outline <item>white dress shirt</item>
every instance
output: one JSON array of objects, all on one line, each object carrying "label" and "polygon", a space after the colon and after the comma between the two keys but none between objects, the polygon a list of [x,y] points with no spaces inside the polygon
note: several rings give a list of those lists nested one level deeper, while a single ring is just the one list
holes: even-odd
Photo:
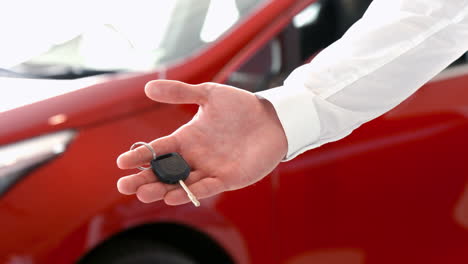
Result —
[{"label": "white dress shirt", "polygon": [[283,86],[257,93],[258,97],[263,97],[273,104],[286,135],[288,143],[288,153],[284,160],[289,160],[305,151],[345,137],[362,124],[379,116],[397,105],[468,50],[468,0],[374,0],[363,17],[347,31],[345,35],[320,53],[312,62],[296,69],[286,80]]}]

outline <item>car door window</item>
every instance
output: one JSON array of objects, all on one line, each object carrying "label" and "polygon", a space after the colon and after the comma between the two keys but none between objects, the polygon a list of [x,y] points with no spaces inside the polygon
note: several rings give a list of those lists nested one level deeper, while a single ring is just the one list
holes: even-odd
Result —
[{"label": "car door window", "polygon": [[334,16],[330,11],[330,6],[328,1],[323,0],[314,3],[307,7],[293,18],[290,24],[285,27],[278,35],[260,49],[248,59],[235,71],[230,75],[226,83],[230,85],[254,92],[282,85],[283,81],[292,70],[302,64],[314,54],[328,45],[334,40],[335,36]]},{"label": "car door window", "polygon": [[253,92],[264,90],[270,88],[269,82],[280,72],[282,62],[280,42],[275,38],[269,42],[260,49],[247,60],[235,71],[230,75],[226,83],[226,84],[230,85]]}]

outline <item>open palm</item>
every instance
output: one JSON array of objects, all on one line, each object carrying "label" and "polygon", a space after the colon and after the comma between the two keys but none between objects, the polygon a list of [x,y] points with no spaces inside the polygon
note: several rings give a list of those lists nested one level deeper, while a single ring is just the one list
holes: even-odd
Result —
[{"label": "open palm", "polygon": [[[182,126],[170,135],[165,137],[156,139],[150,143],[157,153],[179,152],[193,169],[185,182],[197,198],[201,199],[209,197],[225,191],[238,189],[257,182],[271,172],[286,154],[287,148],[286,138],[280,123],[272,106],[268,101],[258,98],[252,93],[228,86],[214,83],[206,83],[198,85],[191,85],[175,81],[160,80],[149,82],[146,86],[145,91],[148,97],[158,102],[178,104],[198,104],[199,108],[197,113],[190,122]],[[178,185],[170,185],[158,182],[151,169],[136,174],[123,177],[118,181],[118,188],[121,193],[129,195],[134,193],[143,202],[152,202],[164,199],[167,204],[172,205],[184,204],[190,201],[183,189]],[[120,169],[130,169],[149,162],[152,156],[150,151],[144,147],[140,147],[133,150],[126,152],[119,156],[117,163]]]}]

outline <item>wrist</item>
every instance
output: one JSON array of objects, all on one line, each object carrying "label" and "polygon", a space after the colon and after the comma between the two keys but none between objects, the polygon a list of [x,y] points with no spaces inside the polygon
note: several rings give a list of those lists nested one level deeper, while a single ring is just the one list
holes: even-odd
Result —
[{"label": "wrist", "polygon": [[287,153],[284,161],[290,160],[309,149],[316,143],[320,135],[320,121],[315,106],[315,94],[305,87],[301,86],[294,87],[288,86],[284,86],[256,93],[256,97],[268,100],[275,110],[276,116],[280,122],[287,141]]}]

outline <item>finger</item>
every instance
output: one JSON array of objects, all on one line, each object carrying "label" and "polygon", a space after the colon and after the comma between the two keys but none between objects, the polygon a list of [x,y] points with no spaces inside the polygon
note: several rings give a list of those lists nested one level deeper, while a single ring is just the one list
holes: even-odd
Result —
[{"label": "finger", "polygon": [[[222,181],[218,178],[208,177],[210,178],[204,178],[188,186],[191,192],[199,199],[207,198],[220,193],[226,190]],[[166,204],[171,205],[177,205],[184,204],[190,202],[186,192],[183,189],[179,188],[168,192],[164,197]]]},{"label": "finger", "polygon": [[160,200],[162,200],[165,195],[168,191],[168,185],[164,184],[160,182],[155,182],[147,184],[140,186],[137,190],[136,195],[139,200],[144,203],[149,203],[154,202]]},{"label": "finger", "polygon": [[208,89],[207,90],[208,84],[196,85],[192,85],[177,81],[165,80],[155,80],[147,83],[145,87],[145,92],[147,96],[151,99],[155,101],[166,103],[179,104],[197,104],[201,105],[205,103],[207,99]]},{"label": "finger", "polygon": [[[154,202],[162,199],[167,192],[177,189],[182,187],[178,184],[165,184],[155,181],[147,183],[137,186],[134,193],[136,193],[139,200],[146,203]],[[188,184],[198,181],[202,176],[200,172],[196,171],[190,173],[190,175],[185,182]],[[152,178],[155,178],[154,173]],[[130,177],[132,176],[127,176]]]},{"label": "finger", "polygon": [[[146,146],[141,146],[133,150],[130,150],[120,155],[117,159],[117,164],[120,169],[130,169],[138,167],[148,163],[153,157],[152,153]],[[159,138],[149,143],[158,155],[167,153],[172,152],[179,152],[179,146],[175,137],[173,136],[167,136],[165,137]]]},{"label": "finger", "polygon": [[120,178],[117,183],[117,187],[120,193],[128,195],[136,193],[138,188],[143,185],[155,182],[157,181],[157,179],[153,172],[150,170],[146,170],[138,173]]},{"label": "finger", "polygon": [[[186,185],[190,185],[200,180],[205,177],[203,173],[200,172],[202,171],[195,170],[197,171],[192,171],[188,177],[184,182]],[[181,187],[178,183],[177,186]]]}]

